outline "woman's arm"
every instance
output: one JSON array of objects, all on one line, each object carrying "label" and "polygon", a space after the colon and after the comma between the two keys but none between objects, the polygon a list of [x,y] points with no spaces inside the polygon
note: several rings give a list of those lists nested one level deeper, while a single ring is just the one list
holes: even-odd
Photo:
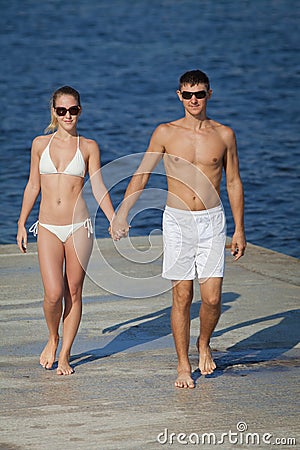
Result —
[{"label": "woman's arm", "polygon": [[97,202],[101,208],[110,224],[112,220],[114,215],[114,210],[111,199],[102,177],[101,171],[100,154],[100,150],[98,144],[92,140],[88,140],[89,153],[88,162],[88,170],[90,178],[92,189],[93,194]]},{"label": "woman's arm", "polygon": [[18,224],[17,243],[21,251],[25,254],[27,246],[27,234],[25,226],[28,217],[32,209],[39,194],[40,190],[39,156],[38,150],[39,148],[39,139],[38,137],[32,142],[31,154],[30,175],[26,186],[24,192],[21,211],[19,217]]}]

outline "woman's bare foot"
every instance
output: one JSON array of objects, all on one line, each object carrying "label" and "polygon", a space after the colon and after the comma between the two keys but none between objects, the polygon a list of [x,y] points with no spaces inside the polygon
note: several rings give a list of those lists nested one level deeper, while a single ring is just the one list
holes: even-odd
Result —
[{"label": "woman's bare foot", "polygon": [[56,340],[49,339],[45,347],[40,356],[40,365],[46,369],[51,369],[55,360],[56,356],[57,346],[58,348],[59,337],[58,337],[54,339]]},{"label": "woman's bare foot", "polygon": [[74,373],[74,369],[70,366],[69,361],[69,355],[64,355],[60,354],[59,356],[58,363],[57,371],[57,375],[70,375]]},{"label": "woman's bare foot", "polygon": [[200,345],[199,341],[199,337],[198,337],[196,345],[199,353],[199,368],[202,375],[207,375],[212,374],[214,370],[216,367],[216,365],[212,357],[211,350],[209,345]]},{"label": "woman's bare foot", "polygon": [[178,376],[175,382],[175,387],[182,388],[186,388],[193,389],[195,386],[194,381],[191,376],[191,372],[190,370],[186,370],[182,369],[184,370],[178,370]]}]

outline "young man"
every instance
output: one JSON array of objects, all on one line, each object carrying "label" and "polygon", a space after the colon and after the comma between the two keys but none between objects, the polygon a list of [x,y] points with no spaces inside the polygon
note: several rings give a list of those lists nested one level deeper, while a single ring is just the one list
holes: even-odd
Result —
[{"label": "young man", "polygon": [[178,375],[174,386],[181,388],[195,388],[188,356],[190,336],[190,308],[193,297],[193,281],[197,274],[199,280],[201,297],[200,318],[200,333],[197,343],[199,354],[199,369],[203,375],[211,374],[216,367],[209,346],[211,336],[217,324],[221,311],[221,294],[223,277],[226,231],[225,218],[219,195],[223,168],[226,175],[226,186],[235,226],[235,231],[232,238],[231,253],[236,261],[244,254],[246,246],[244,227],[244,199],[242,182],[240,176],[235,134],[232,129],[217,122],[208,117],[206,112],[207,102],[211,97],[212,93],[207,75],[199,70],[193,70],[181,75],[177,94],[184,107],[185,115],[181,119],[158,126],[152,135],[149,146],[139,167],[133,176],[127,188],[124,199],[112,224],[112,234],[120,238],[127,235],[129,229],[127,218],[129,212],[148,182],[151,172],[163,157],[168,185],[167,205],[164,212],[163,221],[164,256],[162,276],[172,280],[172,293],[173,299],[171,317],[172,330],[178,359]]}]

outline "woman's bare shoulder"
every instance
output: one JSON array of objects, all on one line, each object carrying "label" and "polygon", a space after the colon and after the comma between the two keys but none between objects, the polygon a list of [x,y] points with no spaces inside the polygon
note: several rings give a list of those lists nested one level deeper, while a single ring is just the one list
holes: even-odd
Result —
[{"label": "woman's bare shoulder", "polygon": [[33,142],[37,144],[49,142],[48,141],[52,138],[53,134],[49,134],[47,135],[40,135],[36,136],[33,140]]},{"label": "woman's bare shoulder", "polygon": [[52,134],[50,135],[40,135],[35,137],[32,142],[32,151],[35,151],[39,153],[40,151],[45,149],[45,148],[49,142],[52,136]]},{"label": "woman's bare shoulder", "polygon": [[99,153],[99,146],[97,142],[93,139],[87,138],[83,136],[80,135],[80,150],[86,155],[92,155],[96,152],[97,153]]}]

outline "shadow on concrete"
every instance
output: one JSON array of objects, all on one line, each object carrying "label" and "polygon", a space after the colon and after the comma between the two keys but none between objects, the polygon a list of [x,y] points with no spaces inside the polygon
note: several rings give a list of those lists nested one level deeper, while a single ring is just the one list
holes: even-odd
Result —
[{"label": "shadow on concrete", "polygon": [[[215,331],[213,336],[218,337],[234,330],[265,323],[265,327],[228,348],[225,352],[215,351],[214,356],[217,366],[213,374],[206,377],[212,378],[220,376],[230,367],[264,362],[277,359],[297,345],[300,339],[299,317],[300,309],[295,309],[255,319],[245,321],[235,325]],[[102,347],[97,348],[72,356],[71,361],[74,368],[81,365],[125,351],[136,346],[149,343],[172,334],[170,320],[171,306],[149,314],[137,317],[102,330],[104,334],[113,332],[122,327],[130,326],[121,332],[108,343]],[[222,312],[231,308],[230,304],[240,296],[232,291],[222,295]],[[200,300],[191,303],[191,320],[199,316]],[[202,376],[198,368],[192,373],[195,381]],[[267,323],[274,320],[278,322],[267,327]]]},{"label": "shadow on concrete", "polygon": [[[75,367],[84,364],[125,351],[136,346],[148,343],[172,334],[170,320],[171,306],[146,315],[140,316],[121,323],[116,324],[103,330],[103,334],[114,332],[121,327],[131,325],[120,333],[105,346],[93,349],[71,357],[72,366]],[[240,295],[230,292],[222,294],[222,310],[225,311],[229,309],[228,303],[235,301]],[[190,313],[191,321],[195,318],[199,317],[199,310],[201,303],[199,300],[192,303]]]},{"label": "shadow on concrete", "polygon": [[[235,344],[227,349],[226,353],[215,354],[215,360],[218,368],[208,377],[213,378],[222,375],[227,368],[240,365],[248,365],[261,363],[274,360],[279,360],[280,358],[287,359],[287,357],[283,357],[284,354],[295,347],[300,341],[300,329],[299,325],[300,313],[300,309],[295,309],[255,319],[242,322],[233,326],[218,330],[214,334],[214,336],[221,336],[228,332],[239,329],[276,320],[278,323],[267,326]],[[196,370],[194,374],[195,379],[199,378],[201,374]]]}]

